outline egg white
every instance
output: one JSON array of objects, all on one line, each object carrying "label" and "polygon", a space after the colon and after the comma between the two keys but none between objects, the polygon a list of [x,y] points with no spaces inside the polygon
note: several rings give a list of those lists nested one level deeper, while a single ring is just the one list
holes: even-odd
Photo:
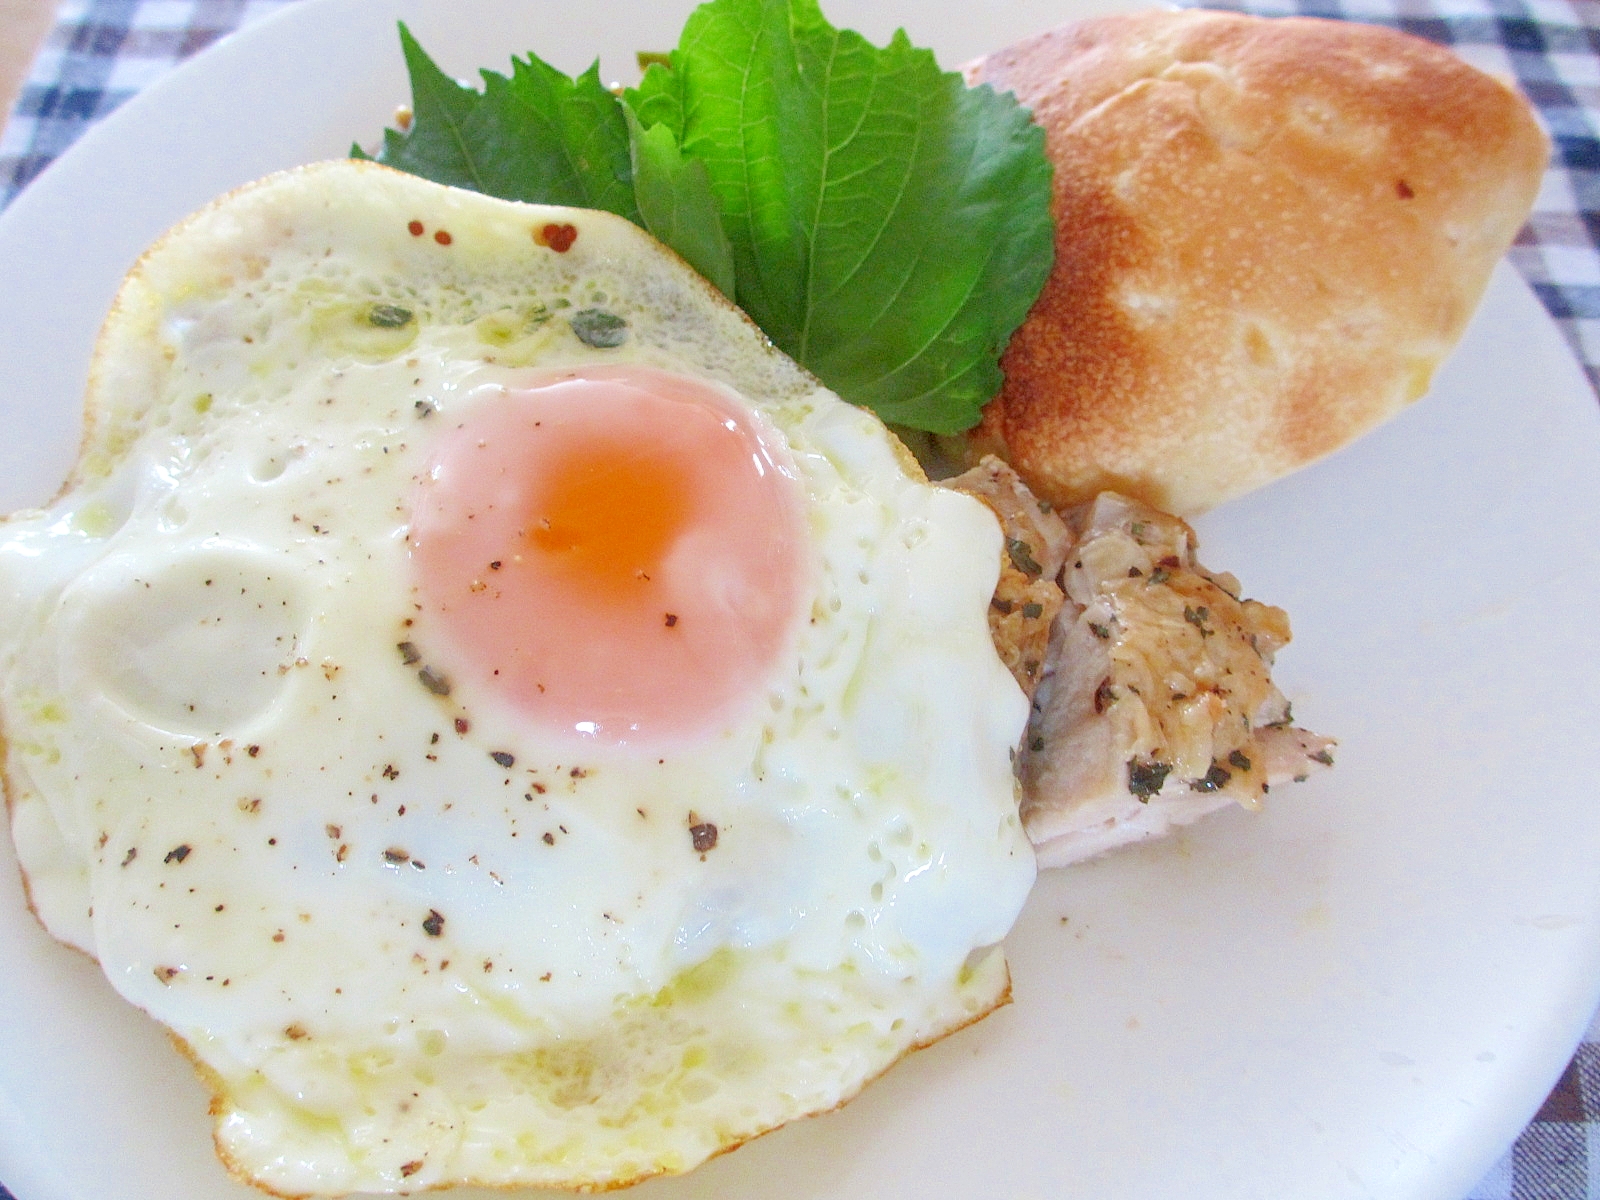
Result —
[{"label": "egg white", "polygon": [[[837,1106],[905,1053],[984,1015],[1008,994],[1002,940],[1033,882],[1033,858],[1017,819],[1010,757],[1027,705],[991,647],[985,616],[1001,550],[996,520],[973,499],[926,484],[879,422],[821,389],[682,263],[628,223],[599,213],[509,204],[348,160],[282,173],[226,197],[166,235],[129,276],[101,338],[78,468],[55,504],[0,524],[0,706],[13,833],[35,911],[53,935],[96,956],[114,988],[174,1031],[216,1092],[218,1150],[240,1177],[285,1195],[410,1190],[461,1182],[599,1187],[681,1170],[784,1121]],[[468,687],[430,688],[451,666],[416,649],[406,556],[407,506],[436,429],[540,370],[623,361],[683,372],[728,388],[784,439],[804,492],[811,590],[787,651],[752,701],[690,746],[609,747],[536,727]],[[597,307],[626,320],[621,346],[586,345],[570,317]],[[538,236],[547,225],[572,225],[577,239],[560,253]],[[697,850],[690,827],[710,823],[717,842]]]}]

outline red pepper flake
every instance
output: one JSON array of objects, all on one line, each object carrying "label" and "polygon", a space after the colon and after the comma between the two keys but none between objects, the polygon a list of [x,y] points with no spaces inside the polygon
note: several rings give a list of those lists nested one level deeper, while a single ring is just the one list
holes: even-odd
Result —
[{"label": "red pepper flake", "polygon": [[434,239],[436,243],[442,246],[449,246],[453,240],[452,236],[447,230],[437,230],[434,235]]},{"label": "red pepper flake", "polygon": [[402,1177],[409,1177],[421,1170],[424,1164],[423,1160],[413,1160],[401,1165],[400,1170]]},{"label": "red pepper flake", "polygon": [[561,224],[549,223],[534,233],[536,243],[550,248],[557,253],[565,253],[574,243],[578,235],[577,229],[571,224]]},{"label": "red pepper flake", "polygon": [[409,232],[412,236],[421,236],[425,231],[425,227],[422,221],[413,219],[415,220],[410,221],[407,227]]}]

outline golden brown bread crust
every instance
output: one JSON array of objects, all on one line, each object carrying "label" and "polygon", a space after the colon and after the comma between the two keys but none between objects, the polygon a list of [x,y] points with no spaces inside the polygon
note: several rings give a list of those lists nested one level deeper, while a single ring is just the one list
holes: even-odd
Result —
[{"label": "golden brown bread crust", "polygon": [[967,78],[1015,93],[1044,127],[1055,172],[1056,265],[1038,301],[1004,355],[1005,386],[967,442],[972,462],[988,451],[1009,459],[1037,493],[1062,507],[1111,488],[1175,513],[1193,514],[1278,477],[1345,444],[1423,394],[1438,363],[1460,337],[1492,270],[1528,216],[1547,160],[1548,143],[1525,101],[1510,88],[1433,44],[1386,28],[1310,18],[1263,18],[1202,11],[1154,11],[1084,20],[1018,43],[971,65]]}]

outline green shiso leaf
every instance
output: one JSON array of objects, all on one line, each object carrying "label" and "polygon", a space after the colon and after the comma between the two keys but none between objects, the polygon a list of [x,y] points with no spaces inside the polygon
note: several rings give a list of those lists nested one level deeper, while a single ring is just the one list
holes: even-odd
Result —
[{"label": "green shiso leaf", "polygon": [[653,62],[621,102],[600,85],[596,67],[574,81],[533,57],[514,61],[510,80],[485,70],[482,94],[445,77],[401,28],[414,94],[411,130],[386,133],[380,161],[444,182],[512,199],[604,208],[643,225],[736,301],[777,345],[840,395],[898,425],[945,435],[969,428],[1000,385],[998,355],[1036,297],[1051,266],[1050,171],[1041,131],[1012,97],[965,85],[899,32],[884,48],[828,24],[814,0],[710,0],[691,15],[675,52]]},{"label": "green shiso leaf", "polygon": [[735,295],[736,281],[731,245],[722,228],[720,210],[705,163],[685,157],[669,128],[663,124],[644,130],[631,110],[625,109],[630,129],[634,187],[641,224],[657,239],[677,251],[696,270],[731,299]]},{"label": "green shiso leaf", "polygon": [[736,300],[773,341],[841,395],[895,423],[941,434],[969,428],[999,385],[998,355],[1037,295],[1052,262],[1049,167],[1040,130],[1014,101],[987,88],[969,89],[899,32],[884,49],[828,24],[814,1],[713,0],[691,15],[669,69],[654,65],[627,98],[644,126],[668,125],[687,155],[706,162],[735,256]]},{"label": "green shiso leaf", "polygon": [[413,92],[411,127],[406,131],[386,130],[378,161],[438,182],[512,200],[601,209],[637,222],[627,121],[616,97],[599,82],[598,62],[574,80],[534,56],[512,62],[512,75],[481,71],[485,87],[482,93],[445,75],[401,24],[400,37]]}]

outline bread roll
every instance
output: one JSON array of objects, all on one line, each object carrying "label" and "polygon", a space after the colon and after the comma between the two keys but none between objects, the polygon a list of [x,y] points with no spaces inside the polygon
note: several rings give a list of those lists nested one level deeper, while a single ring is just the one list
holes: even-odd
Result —
[{"label": "bread roll", "polygon": [[1385,28],[1310,18],[1264,18],[1203,11],[1154,11],[1084,20],[1015,44],[970,66],[967,77],[1016,94],[1044,127],[1055,173],[1056,264],[1040,298],[1004,354],[1005,385],[964,447],[970,461],[993,452],[1013,463],[1035,491],[1061,507],[1112,489],[1178,514],[1195,514],[1332,452],[1420,397],[1466,326],[1494,267],[1528,216],[1548,156],[1548,143],[1526,102],[1513,89],[1429,42]]}]

